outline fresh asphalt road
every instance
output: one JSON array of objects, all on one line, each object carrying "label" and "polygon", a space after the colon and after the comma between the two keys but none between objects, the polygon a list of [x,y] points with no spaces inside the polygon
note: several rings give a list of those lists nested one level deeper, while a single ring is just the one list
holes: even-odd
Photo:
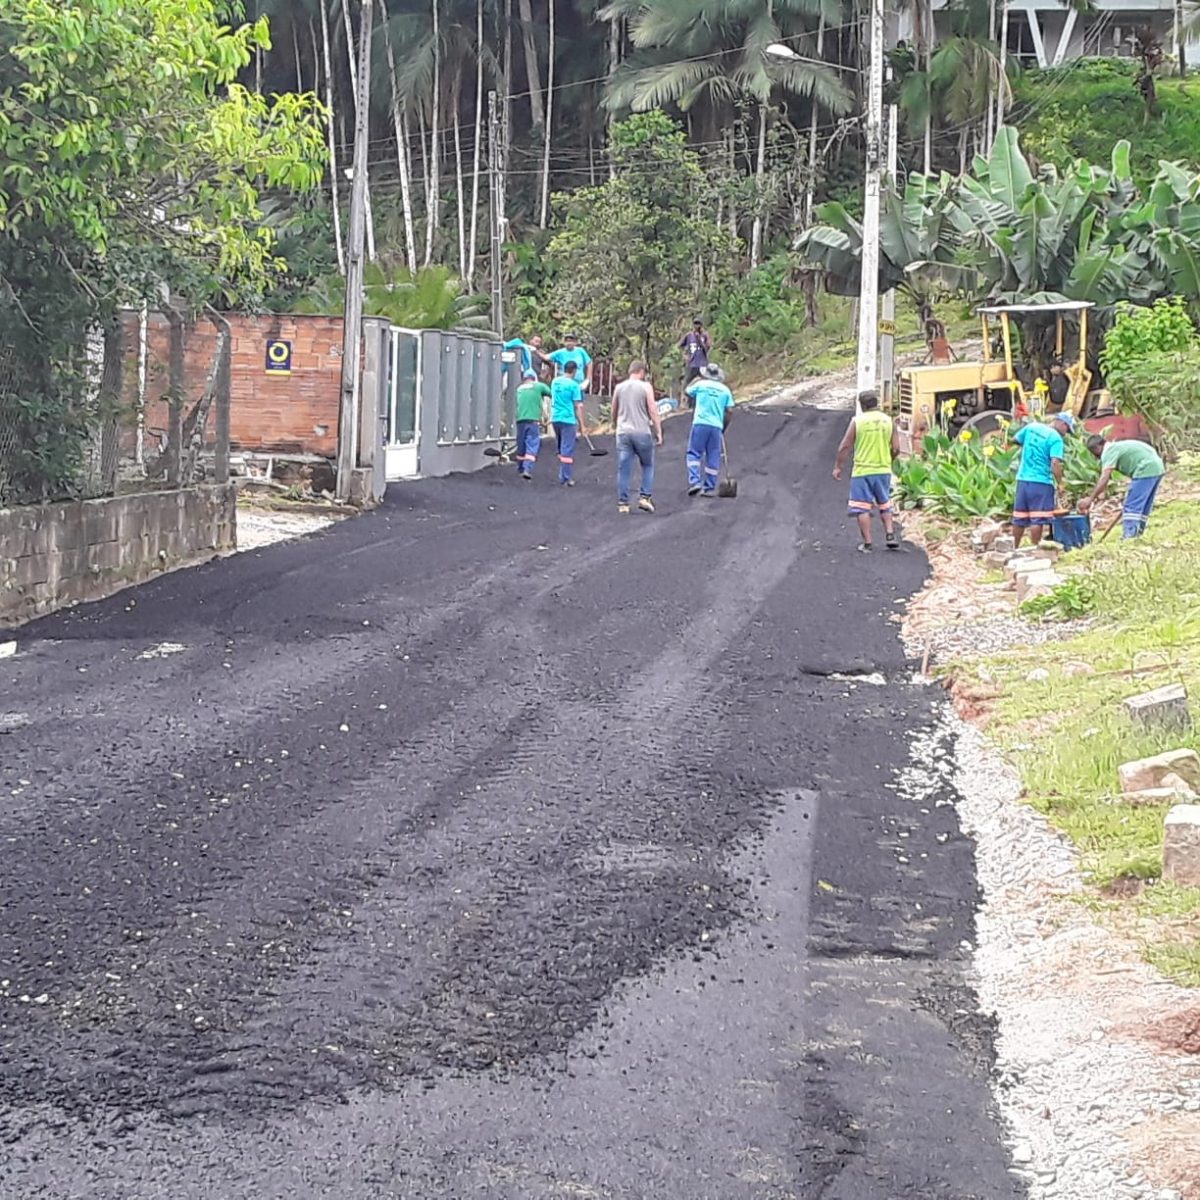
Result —
[{"label": "fresh asphalt road", "polygon": [[309,1199],[883,1200],[1018,1197],[988,1093],[992,1034],[967,985],[976,893],[971,843],[958,831],[951,788],[914,800],[899,783],[913,732],[932,725],[941,698],[911,681],[892,616],[925,576],[919,552],[857,554],[830,466],[845,414],[767,409],[740,413],[729,438],[741,486],[736,501],[683,497],[683,423],[670,423],[659,471],[657,516],[616,514],[613,459],[581,459],[578,488],[555,487],[549,441],[532,485],[505,468],[393,487],[382,509],[313,537],[185,571],[18,631],[19,652],[0,669],[0,1194],[8,1200]]}]

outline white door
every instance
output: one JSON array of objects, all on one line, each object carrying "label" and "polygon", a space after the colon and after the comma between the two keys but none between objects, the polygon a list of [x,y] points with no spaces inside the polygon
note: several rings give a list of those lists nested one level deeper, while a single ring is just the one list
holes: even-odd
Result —
[{"label": "white door", "polygon": [[421,339],[418,331],[392,327],[389,360],[389,385],[388,438],[385,448],[386,478],[390,481],[419,476],[420,406],[418,402],[421,366]]}]

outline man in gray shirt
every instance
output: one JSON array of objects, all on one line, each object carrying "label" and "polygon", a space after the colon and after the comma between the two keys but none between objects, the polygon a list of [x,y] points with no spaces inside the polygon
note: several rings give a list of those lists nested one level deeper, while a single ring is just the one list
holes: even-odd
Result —
[{"label": "man in gray shirt", "polygon": [[652,498],[655,446],[662,444],[662,423],[652,387],[646,379],[646,365],[635,360],[630,367],[628,378],[615,388],[612,406],[612,418],[616,433],[618,479],[618,513],[630,513],[629,497],[634,457],[641,463],[641,483],[638,510],[650,513],[655,512]]}]

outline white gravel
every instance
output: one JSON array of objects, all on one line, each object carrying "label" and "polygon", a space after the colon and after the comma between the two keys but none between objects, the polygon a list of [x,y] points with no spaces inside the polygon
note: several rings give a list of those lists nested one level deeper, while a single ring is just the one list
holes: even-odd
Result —
[{"label": "white gravel", "polygon": [[964,828],[976,841],[979,880],[985,897],[978,918],[974,981],[983,1011],[997,1015],[999,1030],[995,1100],[1012,1137],[1014,1171],[1027,1183],[1031,1200],[1189,1200],[1200,1183],[1200,1063],[1193,1057],[1164,1050],[1144,1036],[1171,1014],[1196,1013],[1197,995],[1160,979],[1121,935],[1097,922],[1079,901],[1083,889],[1075,851],[1020,796],[1020,783],[1011,769],[977,732],[949,712],[942,728],[916,738],[900,790],[916,804],[930,806],[951,776],[961,796],[957,808]]},{"label": "white gravel", "polygon": [[342,518],[339,514],[307,513],[239,508],[237,515],[237,551],[253,550],[309,534],[324,529]]}]

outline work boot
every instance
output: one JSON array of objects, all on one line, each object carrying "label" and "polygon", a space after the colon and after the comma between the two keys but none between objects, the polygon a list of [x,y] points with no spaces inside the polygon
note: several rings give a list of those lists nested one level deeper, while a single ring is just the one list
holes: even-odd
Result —
[{"label": "work boot", "polygon": [[687,494],[690,497],[694,497],[700,494],[701,488],[698,484],[693,486],[689,487]]},{"label": "work boot", "polygon": [[638,509],[643,512],[654,513],[655,509],[652,499],[647,496],[641,496],[638,502]]},{"label": "work boot", "polygon": [[619,503],[618,508],[618,513],[623,515],[631,512],[629,503]]}]

